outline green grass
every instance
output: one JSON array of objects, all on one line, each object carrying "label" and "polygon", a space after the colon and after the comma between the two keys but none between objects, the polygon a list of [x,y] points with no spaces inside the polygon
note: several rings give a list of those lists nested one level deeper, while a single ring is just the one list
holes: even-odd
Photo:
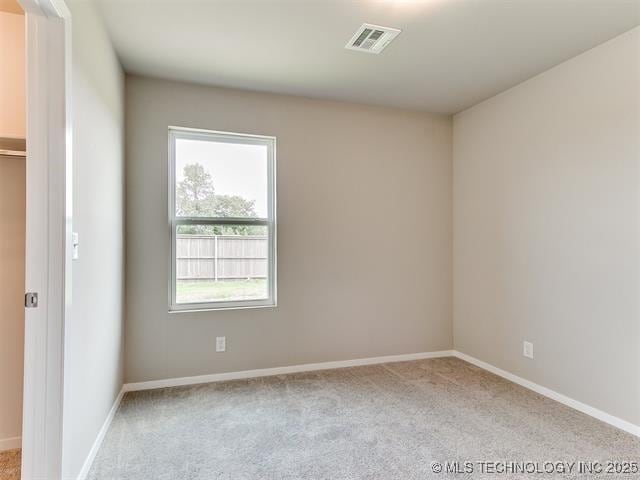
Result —
[{"label": "green grass", "polygon": [[189,303],[219,301],[246,300],[268,298],[267,279],[235,280],[218,280],[217,282],[212,280],[178,280],[176,284],[176,295],[178,303]]}]

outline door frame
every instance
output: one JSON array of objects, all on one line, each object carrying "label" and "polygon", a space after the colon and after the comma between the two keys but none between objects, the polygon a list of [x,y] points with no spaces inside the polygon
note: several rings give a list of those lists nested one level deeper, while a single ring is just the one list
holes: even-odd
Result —
[{"label": "door frame", "polygon": [[26,24],[27,116],[26,203],[26,292],[38,292],[38,307],[25,309],[25,344],[22,455],[22,479],[60,479],[62,472],[62,443],[64,376],[64,327],[70,304],[72,191],[70,99],[71,55],[71,14],[63,0],[19,0],[25,12]]}]

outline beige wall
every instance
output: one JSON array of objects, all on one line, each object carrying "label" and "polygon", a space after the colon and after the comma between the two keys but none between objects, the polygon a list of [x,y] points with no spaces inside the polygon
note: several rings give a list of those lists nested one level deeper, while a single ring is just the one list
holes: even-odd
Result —
[{"label": "beige wall", "polygon": [[0,137],[8,137],[25,138],[26,123],[25,118],[25,19],[24,15],[0,11]]},{"label": "beige wall", "polygon": [[24,12],[17,0],[0,0],[0,12],[5,12],[17,14],[24,14]]},{"label": "beige wall", "polygon": [[[451,311],[451,119],[422,113],[199,86],[126,76],[127,173],[127,301],[125,381],[129,382],[316,362],[448,349],[452,346]],[[167,127],[172,125],[277,136],[278,250],[278,307],[246,310],[168,314],[169,234],[167,228]],[[403,238],[391,259],[375,261],[390,236]],[[215,336],[227,336],[227,353],[215,353]]]},{"label": "beige wall", "polygon": [[72,306],[65,327],[65,378],[63,464],[64,479],[76,478],[121,388],[123,376],[123,333],[124,177],[124,106],[124,80],[122,71],[99,17],[94,10],[93,3],[82,0],[66,0],[72,12],[73,158],[73,231],[78,232],[80,242],[79,259],[72,263]]},{"label": "beige wall", "polygon": [[[0,442],[0,450],[7,448],[16,448],[19,444],[22,422],[23,356],[24,348],[25,220],[25,159],[20,157],[0,156]],[[25,138],[25,17],[16,13],[8,13],[14,5],[0,4],[0,12],[0,137]]]},{"label": "beige wall", "polygon": [[0,449],[17,447],[16,440],[7,441],[21,436],[22,414],[23,360],[24,330],[25,241],[25,159],[20,157],[0,156],[0,379]]},{"label": "beige wall", "polygon": [[[564,63],[516,87],[455,116],[454,123],[454,334],[456,349],[640,426],[640,170],[640,29],[636,29]],[[522,340],[534,342],[535,360],[522,357]]]}]

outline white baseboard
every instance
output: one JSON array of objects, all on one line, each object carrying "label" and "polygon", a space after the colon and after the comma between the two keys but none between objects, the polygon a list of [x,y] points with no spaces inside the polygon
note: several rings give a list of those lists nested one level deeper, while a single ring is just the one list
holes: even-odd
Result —
[{"label": "white baseboard", "polygon": [[125,384],[122,389],[127,392],[197,384],[242,379],[270,376],[302,372],[334,369],[359,366],[406,361],[452,356],[454,352],[450,350],[376,357],[339,361],[335,361],[270,368],[223,373],[166,379]]},{"label": "white baseboard", "polygon": [[117,410],[125,393],[124,389],[121,389],[113,404],[113,405],[106,418],[92,446],[78,475],[77,480],[85,480],[96,456],[100,448]]},{"label": "white baseboard", "polygon": [[21,448],[22,444],[22,440],[21,437],[12,437],[10,438],[0,439],[0,451],[12,450]]},{"label": "white baseboard", "polygon": [[631,423],[559,393],[494,366],[471,356],[458,351],[453,351],[453,355],[472,364],[549,398],[572,408],[618,428],[634,435],[640,437],[640,427]]}]

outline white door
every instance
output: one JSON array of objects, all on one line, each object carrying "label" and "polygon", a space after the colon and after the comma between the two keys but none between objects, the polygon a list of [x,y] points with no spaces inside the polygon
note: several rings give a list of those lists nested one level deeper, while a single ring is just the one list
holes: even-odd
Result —
[{"label": "white door", "polygon": [[22,479],[59,479],[61,474],[62,409],[63,391],[64,323],[67,306],[69,249],[70,245],[70,176],[69,84],[70,20],[65,4],[59,0],[20,0],[26,13],[27,31],[27,150],[26,173],[26,292],[37,294],[37,305],[34,297],[25,312],[25,358]]}]

